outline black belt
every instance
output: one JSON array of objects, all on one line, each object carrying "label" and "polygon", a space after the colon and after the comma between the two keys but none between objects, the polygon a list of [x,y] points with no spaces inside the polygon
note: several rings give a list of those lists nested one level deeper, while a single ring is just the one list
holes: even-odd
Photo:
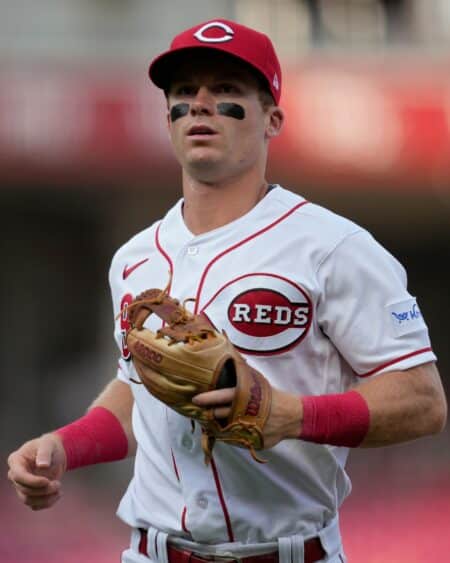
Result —
[{"label": "black belt", "polygon": [[[211,560],[214,560],[214,556],[210,557],[203,557],[197,553],[168,544],[167,547],[169,563],[211,563]],[[326,553],[318,536],[304,541],[304,563],[314,563],[324,558]],[[235,560],[230,556],[229,562],[235,561],[238,563],[279,563],[279,555],[277,551],[276,552],[252,556],[240,557]],[[147,556],[147,530],[143,529],[139,529],[140,534],[139,553]],[[217,557],[217,560],[224,559],[221,557]]]}]

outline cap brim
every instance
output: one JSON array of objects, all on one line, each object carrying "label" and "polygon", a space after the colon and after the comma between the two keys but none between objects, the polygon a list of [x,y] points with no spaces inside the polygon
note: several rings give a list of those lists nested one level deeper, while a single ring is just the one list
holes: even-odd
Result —
[{"label": "cap brim", "polygon": [[175,50],[166,51],[154,59],[150,65],[149,70],[149,77],[156,86],[164,90],[168,88],[170,84],[172,74],[178,67],[177,62],[179,63],[180,59],[193,52],[207,51],[214,53],[220,52],[226,55],[245,66],[249,71],[257,75],[267,83],[267,79],[260,70],[240,57],[228,51],[217,46],[211,47],[207,45],[182,47]]}]

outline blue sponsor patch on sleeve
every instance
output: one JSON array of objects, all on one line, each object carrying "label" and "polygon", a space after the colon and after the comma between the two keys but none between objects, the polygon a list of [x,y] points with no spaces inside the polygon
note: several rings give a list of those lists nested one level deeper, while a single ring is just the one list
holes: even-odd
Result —
[{"label": "blue sponsor patch on sleeve", "polygon": [[397,337],[420,330],[425,330],[426,326],[415,297],[410,299],[388,305],[387,309],[391,326],[392,326],[395,337]]}]

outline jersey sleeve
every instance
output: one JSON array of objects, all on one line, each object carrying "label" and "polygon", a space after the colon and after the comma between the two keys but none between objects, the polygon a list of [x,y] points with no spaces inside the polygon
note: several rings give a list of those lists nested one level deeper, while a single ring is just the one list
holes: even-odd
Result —
[{"label": "jersey sleeve", "polygon": [[360,230],[349,235],[336,246],[319,265],[317,272],[320,294],[317,306],[317,317],[319,325],[357,375],[363,377],[394,370],[402,370],[436,359],[431,347],[428,330],[416,299],[407,291],[407,277],[404,267],[366,231]]}]

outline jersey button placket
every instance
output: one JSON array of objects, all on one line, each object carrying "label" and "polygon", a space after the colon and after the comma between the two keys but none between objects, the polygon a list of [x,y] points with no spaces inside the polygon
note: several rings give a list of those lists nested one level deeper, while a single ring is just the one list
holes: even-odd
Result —
[{"label": "jersey button placket", "polygon": [[197,246],[191,245],[193,246],[188,246],[187,251],[188,256],[194,256],[198,255],[199,251],[199,247]]},{"label": "jersey button placket", "polygon": [[197,496],[196,503],[198,507],[205,510],[208,506],[208,500],[205,494],[203,493],[199,493]]},{"label": "jersey button placket", "polygon": [[194,441],[192,437],[188,434],[184,434],[181,441],[181,445],[184,446],[182,447],[191,452],[194,446]]}]

